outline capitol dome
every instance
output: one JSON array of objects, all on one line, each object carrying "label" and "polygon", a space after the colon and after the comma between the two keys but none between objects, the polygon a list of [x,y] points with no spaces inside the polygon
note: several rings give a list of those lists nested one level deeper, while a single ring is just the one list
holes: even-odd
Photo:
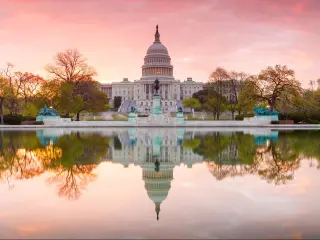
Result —
[{"label": "capitol dome", "polygon": [[166,47],[160,42],[155,42],[148,48],[147,53],[147,55],[156,54],[163,54],[168,55],[168,51]]},{"label": "capitol dome", "polygon": [[158,24],[156,27],[155,39],[153,43],[148,49],[146,55],[144,59],[144,64],[142,67],[142,78],[146,78],[148,79],[153,78],[157,76],[172,79],[173,77],[173,67],[171,64],[171,59],[168,53],[168,51],[166,47],[161,43],[160,38],[160,34],[158,28]]}]

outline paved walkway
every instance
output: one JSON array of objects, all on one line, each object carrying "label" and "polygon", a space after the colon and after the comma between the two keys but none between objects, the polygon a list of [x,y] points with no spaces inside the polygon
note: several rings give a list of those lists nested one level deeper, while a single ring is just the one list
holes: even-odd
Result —
[{"label": "paved walkway", "polygon": [[136,124],[130,123],[126,121],[82,121],[78,122],[61,123],[53,125],[0,125],[0,129],[34,129],[57,128],[119,128],[132,128],[149,127],[160,128],[164,127],[195,128],[213,128],[217,129],[222,128],[233,128],[237,129],[246,128],[258,128],[281,129],[311,129],[320,130],[320,124],[265,124],[251,123],[239,121],[187,121],[183,124],[169,123],[142,123]]}]

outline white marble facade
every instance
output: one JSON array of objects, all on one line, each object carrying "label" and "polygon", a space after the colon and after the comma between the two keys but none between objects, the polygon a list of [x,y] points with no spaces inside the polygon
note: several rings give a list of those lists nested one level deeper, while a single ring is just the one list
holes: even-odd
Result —
[{"label": "white marble facade", "polygon": [[191,98],[194,93],[203,89],[203,83],[193,81],[192,78],[187,78],[187,80],[182,82],[174,78],[173,73],[173,67],[167,48],[161,43],[159,31],[157,26],[155,35],[155,39],[152,45],[148,49],[142,67],[142,75],[140,79],[132,81],[129,81],[126,77],[120,82],[113,82],[109,84],[101,84],[101,89],[107,94],[111,104],[115,96],[121,96],[123,101],[127,100],[134,101],[138,111],[141,112],[147,112],[151,110],[152,102],[152,97],[154,93],[154,82],[157,78],[160,82],[159,94],[161,95],[161,102],[164,111],[175,111],[177,103],[177,101],[187,98]]}]

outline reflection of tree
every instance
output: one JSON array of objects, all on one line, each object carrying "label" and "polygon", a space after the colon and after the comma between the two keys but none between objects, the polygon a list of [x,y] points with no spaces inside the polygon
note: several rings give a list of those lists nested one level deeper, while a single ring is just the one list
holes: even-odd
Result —
[{"label": "reflection of tree", "polygon": [[308,158],[313,158],[320,159],[320,136],[318,131],[301,131],[299,132],[280,132],[278,141],[268,140],[265,146],[259,146],[255,145],[253,136],[237,133],[222,136],[217,134],[200,138],[200,144],[194,151],[206,157],[207,161],[207,165],[211,173],[219,180],[221,180],[227,177],[243,176],[247,174],[255,174],[268,181],[277,184],[284,184],[289,180],[293,179],[294,173],[300,166],[301,159]]},{"label": "reflection of tree", "polygon": [[58,184],[59,191],[58,192],[59,196],[65,196],[72,199],[77,199],[80,195],[82,190],[86,187],[88,183],[94,180],[96,176],[92,172],[105,156],[108,150],[109,138],[96,134],[90,133],[86,134],[77,132],[60,137],[55,145],[51,144],[45,147],[39,143],[34,132],[0,132],[0,181],[5,181],[10,183],[10,179],[28,179],[39,175],[47,171],[51,172],[55,175],[47,180],[50,184],[54,183]]},{"label": "reflection of tree", "polygon": [[12,178],[17,179],[28,179],[39,175],[43,173],[44,169],[41,162],[33,153],[33,149],[39,146],[39,142],[35,138],[35,134],[30,132],[26,132],[22,134],[21,132],[6,132],[1,131],[0,134],[0,180],[7,182],[10,187],[14,186],[9,183]]},{"label": "reflection of tree", "polygon": [[200,144],[201,143],[200,139],[196,139],[198,138],[194,139],[189,139],[183,140],[183,147],[185,148],[189,148],[193,149],[197,148]]},{"label": "reflection of tree", "polygon": [[[212,161],[217,161],[217,159],[221,158],[221,154],[225,148],[229,145],[230,141],[230,137],[225,135],[223,135],[219,132],[214,132],[209,135],[200,138],[200,144],[197,144],[197,147],[194,148],[194,152],[200,155],[204,156]],[[195,139],[192,140],[195,141]]]},{"label": "reflection of tree", "polygon": [[296,153],[300,154],[303,158],[310,159],[315,159],[319,162],[317,167],[319,170],[320,166],[320,131],[296,131],[293,133],[283,133],[288,139],[288,141],[291,147]]},{"label": "reflection of tree", "polygon": [[265,149],[257,150],[256,159],[257,164],[254,169],[257,171],[258,175],[269,182],[273,182],[276,184],[285,184],[287,180],[292,180],[294,175],[294,171],[298,169],[300,165],[300,161],[301,159],[298,155],[294,154],[288,154],[291,150],[286,151],[286,149],[281,147],[277,144],[271,141],[269,145]]},{"label": "reflection of tree", "polygon": [[64,197],[71,199],[77,199],[81,196],[81,191],[83,191],[87,185],[95,179],[96,175],[92,173],[92,172],[96,165],[75,165],[70,168],[65,168],[61,167],[60,169],[56,169],[55,176],[49,178],[47,182],[51,184],[56,183],[58,184],[58,195]]},{"label": "reflection of tree", "polygon": [[229,165],[221,164],[217,164],[214,162],[207,162],[207,166],[208,166],[210,172],[215,176],[217,180],[221,180],[226,178],[229,177],[243,176],[248,173],[244,167],[245,166],[239,165],[234,165],[236,164]]},{"label": "reflection of tree", "polygon": [[63,154],[58,160],[52,161],[47,170],[54,172],[55,176],[49,178],[48,181],[50,184],[57,183],[59,188],[58,192],[59,196],[64,196],[70,199],[77,199],[88,184],[95,179],[96,175],[92,173],[92,172],[100,162],[106,155],[108,150],[109,138],[101,136],[100,134],[85,134],[79,132],[69,135],[63,136],[58,139],[56,146],[60,148]]}]

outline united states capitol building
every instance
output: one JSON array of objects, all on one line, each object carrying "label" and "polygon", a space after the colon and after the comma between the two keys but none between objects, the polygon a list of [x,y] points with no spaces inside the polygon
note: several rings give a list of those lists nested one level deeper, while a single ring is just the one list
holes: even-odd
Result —
[{"label": "united states capitol building", "polygon": [[178,107],[182,106],[182,99],[191,98],[194,93],[203,89],[203,83],[194,81],[190,78],[182,82],[179,80],[174,78],[173,70],[173,66],[171,63],[171,58],[166,47],[160,42],[160,35],[157,25],[153,44],[148,49],[142,67],[142,75],[140,79],[129,82],[128,78],[124,78],[121,82],[113,82],[109,84],[101,84],[101,90],[106,93],[112,107],[113,103],[114,97],[118,96],[122,98],[122,103],[119,112],[129,112],[134,106],[138,112],[145,113],[149,113],[152,108],[152,97],[154,93],[154,83],[157,78],[160,82],[160,86],[159,93],[161,97],[161,104],[163,112],[175,112]]}]

